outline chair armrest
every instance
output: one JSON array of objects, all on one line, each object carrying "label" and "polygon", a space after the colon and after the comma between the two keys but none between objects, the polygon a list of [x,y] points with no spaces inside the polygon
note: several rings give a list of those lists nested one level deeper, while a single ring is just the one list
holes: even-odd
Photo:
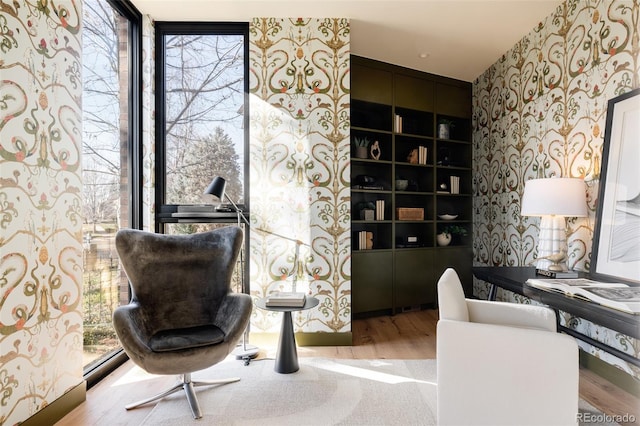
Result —
[{"label": "chair armrest", "polygon": [[557,330],[557,321],[555,312],[551,309],[546,307],[521,304],[467,299],[467,304],[470,322],[514,326],[512,327],[534,328],[556,332]]},{"label": "chair armrest", "polygon": [[438,425],[451,424],[576,424],[578,409],[578,346],[574,339],[566,335],[541,330],[443,320],[439,320],[437,328]]},{"label": "chair armrest", "polygon": [[241,293],[230,293],[224,297],[214,320],[214,324],[222,330],[225,334],[225,341],[230,341],[235,342],[241,335],[247,327],[251,315],[252,305],[252,300],[249,295]]},{"label": "chair armrest", "polygon": [[132,302],[130,304],[118,307],[113,314],[113,322],[114,328],[123,347],[130,357],[137,358],[132,354],[139,355],[150,352],[151,350],[147,343],[148,343],[150,336],[146,335],[146,329],[140,317],[140,306],[136,303]]}]

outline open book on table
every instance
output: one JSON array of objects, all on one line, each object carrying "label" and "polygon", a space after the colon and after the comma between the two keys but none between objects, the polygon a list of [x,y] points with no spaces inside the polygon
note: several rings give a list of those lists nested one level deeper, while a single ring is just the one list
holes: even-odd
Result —
[{"label": "open book on table", "polygon": [[574,279],[528,279],[526,283],[531,286],[545,290],[561,292],[571,297],[581,298],[590,301],[615,309],[632,314],[640,315],[640,287],[629,286],[622,283],[613,283],[601,282],[580,278]]}]

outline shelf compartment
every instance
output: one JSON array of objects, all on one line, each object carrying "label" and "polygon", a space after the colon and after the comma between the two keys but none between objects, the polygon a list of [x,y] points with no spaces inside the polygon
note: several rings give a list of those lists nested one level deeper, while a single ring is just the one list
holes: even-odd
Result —
[{"label": "shelf compartment", "polygon": [[395,180],[408,180],[409,182],[407,189],[407,192],[425,192],[429,193],[433,192],[434,184],[434,175],[433,168],[426,166],[419,166],[403,163],[396,163],[395,170]]},{"label": "shelf compartment", "polygon": [[[386,133],[378,132],[366,129],[355,129],[351,128],[351,157],[355,159],[369,159],[373,161],[392,161],[393,157],[392,140],[391,133]],[[366,157],[362,158],[357,158],[356,152],[358,144],[355,142],[366,139],[368,143],[366,147]],[[371,152],[372,145],[376,142],[378,142],[379,155],[378,159],[373,158]]]},{"label": "shelf compartment", "polygon": [[[394,126],[393,128],[395,133],[409,135],[414,135],[432,137],[433,135],[433,114],[429,112],[421,111],[405,108],[395,107]],[[397,117],[401,117],[401,125],[399,125]]]},{"label": "shelf compartment", "polygon": [[390,105],[380,104],[371,102],[351,100],[351,126],[379,130],[390,131],[392,128],[392,108]]},{"label": "shelf compartment", "polygon": [[[391,222],[380,222],[358,221],[352,221],[352,251],[373,251],[378,250],[391,249],[390,243],[392,232],[392,227]],[[373,246],[371,250],[360,250],[358,245],[359,239],[359,233],[362,231],[372,232],[373,242]]]},{"label": "shelf compartment", "polygon": [[469,168],[472,156],[472,148],[471,144],[439,140],[436,143],[436,151],[435,155],[436,159],[436,166]]},{"label": "shelf compartment", "polygon": [[433,231],[433,223],[428,221],[412,222],[407,221],[407,222],[396,222],[395,244],[395,248],[433,247],[433,242],[434,238]]},{"label": "shelf compartment", "polygon": [[388,191],[392,189],[392,170],[391,163],[387,163],[373,160],[367,161],[358,161],[352,160],[351,164],[352,186],[353,189],[366,189],[379,191],[386,190]]}]

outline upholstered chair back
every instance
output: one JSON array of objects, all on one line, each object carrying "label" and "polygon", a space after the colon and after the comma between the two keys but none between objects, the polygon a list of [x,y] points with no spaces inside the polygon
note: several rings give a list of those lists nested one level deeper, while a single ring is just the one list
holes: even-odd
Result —
[{"label": "upholstered chair back", "polygon": [[143,320],[139,326],[148,328],[141,332],[149,337],[161,330],[192,327],[212,323],[224,296],[230,292],[230,285],[235,264],[243,238],[242,229],[231,226],[213,231],[186,235],[173,235],[157,234],[131,229],[120,230],[116,236],[116,246],[124,269],[132,286],[132,302],[137,302],[142,308]]},{"label": "upholstered chair back", "polygon": [[438,295],[439,313],[440,319],[444,319],[468,322],[469,318],[468,308],[463,288],[457,273],[453,268],[447,268],[438,281]]}]

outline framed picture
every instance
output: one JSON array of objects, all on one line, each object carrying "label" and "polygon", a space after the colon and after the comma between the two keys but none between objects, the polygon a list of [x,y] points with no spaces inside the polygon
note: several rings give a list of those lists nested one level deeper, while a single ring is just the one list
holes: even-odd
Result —
[{"label": "framed picture", "polygon": [[640,284],[640,88],[608,100],[608,105],[599,191],[590,272],[597,279]]}]

